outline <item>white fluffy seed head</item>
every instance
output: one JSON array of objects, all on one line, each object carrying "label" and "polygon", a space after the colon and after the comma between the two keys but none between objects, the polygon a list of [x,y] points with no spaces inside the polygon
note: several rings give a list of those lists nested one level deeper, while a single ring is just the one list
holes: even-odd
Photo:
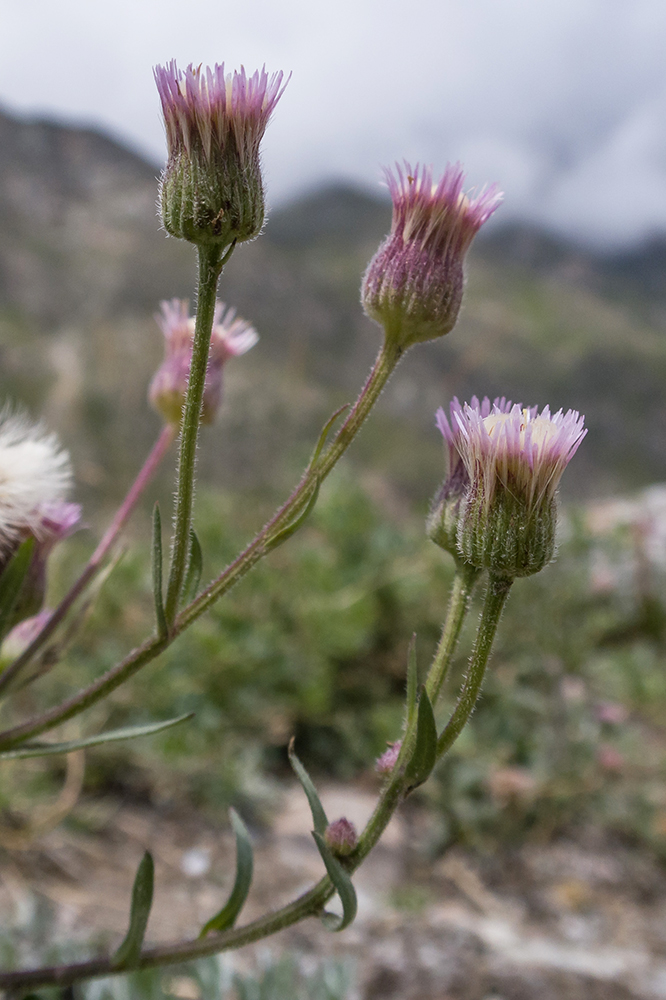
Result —
[{"label": "white fluffy seed head", "polygon": [[71,481],[71,467],[68,453],[61,446],[56,436],[48,432],[39,424],[33,424],[22,414],[12,413],[6,409],[0,413],[0,554],[12,548],[23,534],[38,531],[41,520],[40,509],[43,505],[63,500],[68,492]]}]

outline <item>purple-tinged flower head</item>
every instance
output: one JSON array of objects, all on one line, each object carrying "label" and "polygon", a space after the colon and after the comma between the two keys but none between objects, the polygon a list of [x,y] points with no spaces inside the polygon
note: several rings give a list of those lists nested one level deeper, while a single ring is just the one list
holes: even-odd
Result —
[{"label": "purple-tinged flower head", "polygon": [[324,834],[324,839],[334,855],[341,857],[349,855],[355,848],[358,842],[358,837],[356,829],[353,823],[344,817],[342,817],[328,825]]},{"label": "purple-tinged flower head", "polygon": [[438,413],[439,428],[447,428],[463,461],[469,481],[460,509],[457,540],[459,557],[481,569],[487,568],[496,575],[511,578],[535,573],[550,561],[554,552],[556,516],[556,491],[563,472],[585,436],[584,419],[577,411],[551,413],[547,406],[539,414],[538,407],[526,408],[501,399],[492,403],[473,399],[471,404],[452,404],[450,425],[442,409]]},{"label": "purple-tinged flower head", "polygon": [[460,164],[448,165],[440,182],[434,183],[431,168],[417,165],[414,169],[406,162],[403,168],[396,164],[395,173],[387,168],[385,175],[393,203],[393,213],[391,231],[368,266],[362,286],[362,301],[366,314],[384,327],[386,338],[404,349],[416,343],[438,338],[450,332],[456,322],[462,300],[464,280],[463,269],[464,258],[474,236],[501,203],[502,195],[494,185],[476,195],[463,193],[464,175]]},{"label": "purple-tinged flower head", "polygon": [[244,68],[227,74],[223,63],[211,69],[189,65],[185,71],[178,70],[175,60],[164,66],[155,66],[154,74],[163,110],[168,150],[168,161],[162,177],[160,196],[163,223],[168,234],[199,244],[215,244],[222,250],[233,243],[252,239],[260,233],[264,219],[264,197],[260,163],[260,143],[272,113],[285,88],[282,72],[270,75],[263,69],[248,77]]},{"label": "purple-tinged flower head", "polygon": [[47,563],[52,551],[56,545],[74,533],[80,526],[81,508],[79,504],[56,500],[42,503],[34,512],[34,520],[30,529],[25,531],[24,537],[34,537],[34,545],[30,561],[12,616],[13,622],[19,622],[38,613],[42,607],[46,591]]},{"label": "purple-tinged flower head", "polygon": [[[470,484],[470,478],[461,452],[459,412],[462,408],[455,397],[449,407],[449,419],[441,407],[436,413],[436,423],[444,439],[446,475],[432,502],[430,511],[426,521],[426,531],[430,539],[452,555],[457,561],[459,557],[457,537],[461,504]],[[478,408],[485,417],[490,413],[491,405],[487,398],[480,404],[474,396],[471,405]],[[495,400],[493,405],[504,412],[511,408],[511,403],[502,398]]]},{"label": "purple-tinged flower head", "polygon": [[385,775],[392,773],[399,756],[402,745],[402,741],[396,741],[388,746],[387,750],[378,758],[375,764],[375,769],[377,773]]},{"label": "purple-tinged flower head", "polygon": [[[165,337],[165,359],[153,378],[149,390],[149,401],[168,423],[179,425],[186,393],[190,371],[195,324],[195,318],[189,316],[189,301],[174,299],[161,302],[161,311],[155,318]],[[236,316],[235,310],[218,301],[216,303],[202,407],[201,423],[212,424],[218,413],[222,397],[222,374],[224,365],[228,359],[246,353],[258,340],[258,335],[250,324]]]}]

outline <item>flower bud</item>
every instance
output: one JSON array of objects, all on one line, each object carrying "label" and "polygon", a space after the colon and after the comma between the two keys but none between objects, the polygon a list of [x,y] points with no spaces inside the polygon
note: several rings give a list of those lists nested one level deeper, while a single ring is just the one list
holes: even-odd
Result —
[{"label": "flower bud", "polygon": [[402,741],[397,741],[389,745],[387,749],[377,760],[375,764],[375,769],[377,773],[386,775],[392,772],[397,761],[402,745]]},{"label": "flower bud", "polygon": [[36,538],[29,565],[13,611],[12,620],[17,623],[38,614],[42,607],[46,591],[46,579],[47,561],[55,545],[76,531],[80,521],[81,505],[60,501],[42,504],[36,513],[38,519],[27,534]]},{"label": "flower bud", "polygon": [[324,839],[334,855],[341,857],[349,855],[355,848],[358,842],[358,837],[354,824],[343,817],[328,825],[324,834]]},{"label": "flower bud", "polygon": [[469,486],[469,478],[457,444],[458,427],[455,417],[458,402],[455,398],[450,405],[451,422],[449,423],[441,407],[437,414],[436,422],[444,438],[446,455],[447,474],[433,500],[426,522],[426,533],[433,542],[458,559],[457,538],[460,508],[463,497]]},{"label": "flower bud", "polygon": [[[161,314],[157,314],[155,318],[165,337],[165,359],[153,378],[149,390],[149,397],[151,404],[167,422],[179,426],[187,389],[191,364],[195,324],[195,319],[189,317],[188,300],[174,300],[161,302]],[[235,315],[235,310],[216,302],[202,406],[201,423],[212,424],[218,413],[222,398],[222,374],[224,365],[230,357],[238,356],[248,351],[258,341],[258,335],[251,325]]]},{"label": "flower bud", "polygon": [[31,644],[47,623],[53,613],[51,609],[45,608],[32,617],[24,619],[12,628],[2,641],[0,653],[0,666],[5,666],[19,657]]},{"label": "flower bud", "polygon": [[264,69],[248,77],[243,69],[225,75],[224,64],[205,69],[190,65],[183,74],[172,60],[166,67],[156,66],[154,72],[165,122],[169,160],[162,176],[160,195],[162,221],[169,234],[197,244],[217,245],[222,251],[233,243],[252,239],[260,233],[264,219],[264,196],[259,154],[260,143],[273,110],[283,91],[281,72],[269,77]]},{"label": "flower bud", "polygon": [[365,313],[384,327],[386,339],[404,349],[416,343],[435,339],[449,333],[456,323],[462,299],[464,281],[463,270],[464,258],[475,234],[501,203],[502,196],[494,186],[473,198],[463,193],[464,176],[460,165],[449,165],[438,184],[433,184],[431,168],[417,166],[414,170],[405,162],[405,170],[396,165],[396,175],[387,169],[385,173],[393,204],[392,230],[367,267],[361,295]]},{"label": "flower bud", "polygon": [[[455,401],[452,410],[457,426],[457,445],[469,478],[469,486],[460,506],[458,532],[458,554],[466,562],[508,579],[537,573],[553,558],[557,510],[555,495],[562,473],[586,434],[583,417],[574,411],[551,413],[547,406],[539,415],[537,407],[529,409],[497,399],[491,408],[487,399],[481,404],[476,399],[462,407]],[[447,419],[440,409],[440,422]]]}]

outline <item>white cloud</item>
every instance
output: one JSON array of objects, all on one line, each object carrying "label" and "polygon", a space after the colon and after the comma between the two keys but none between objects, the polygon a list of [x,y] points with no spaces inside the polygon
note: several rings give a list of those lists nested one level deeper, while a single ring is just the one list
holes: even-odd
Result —
[{"label": "white cloud", "polygon": [[504,213],[546,219],[551,225],[604,239],[632,239],[656,225],[665,230],[664,211],[666,117],[657,97],[666,87],[666,4],[661,0],[338,0],[335,4],[316,0],[190,0],[114,0],[114,4],[94,4],[87,0],[43,0],[11,5],[6,0],[0,44],[0,98],[8,107],[98,123],[124,136],[156,161],[162,157],[163,137],[150,66],[176,56],[180,63],[226,61],[227,65],[293,70],[293,77],[266,138],[265,159],[274,202],[323,177],[344,176],[369,185],[379,179],[381,164],[404,158],[439,163],[465,158],[474,183],[497,178],[508,193]]}]

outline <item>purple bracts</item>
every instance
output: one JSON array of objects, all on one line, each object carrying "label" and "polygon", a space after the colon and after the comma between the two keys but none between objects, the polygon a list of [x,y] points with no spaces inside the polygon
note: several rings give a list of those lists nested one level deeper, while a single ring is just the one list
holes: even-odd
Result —
[{"label": "purple bracts", "polygon": [[196,149],[201,149],[207,158],[211,158],[215,147],[223,147],[232,139],[241,161],[257,154],[260,142],[272,113],[288,81],[282,84],[284,73],[278,72],[269,76],[264,68],[250,76],[246,75],[245,68],[226,74],[224,63],[205,69],[190,64],[185,71],[179,70],[174,59],[165,66],[155,66],[154,75],[164,114],[169,155],[173,155],[183,149],[190,155]]},{"label": "purple bracts", "polygon": [[464,175],[459,164],[447,167],[440,181],[434,185],[430,168],[417,166],[413,169],[407,163],[384,172],[393,203],[391,231],[368,266],[362,287],[362,300],[366,313],[384,327],[387,338],[402,348],[445,335],[455,326],[462,300],[464,257],[475,234],[501,203],[502,195],[494,186],[473,197],[463,192]]}]

